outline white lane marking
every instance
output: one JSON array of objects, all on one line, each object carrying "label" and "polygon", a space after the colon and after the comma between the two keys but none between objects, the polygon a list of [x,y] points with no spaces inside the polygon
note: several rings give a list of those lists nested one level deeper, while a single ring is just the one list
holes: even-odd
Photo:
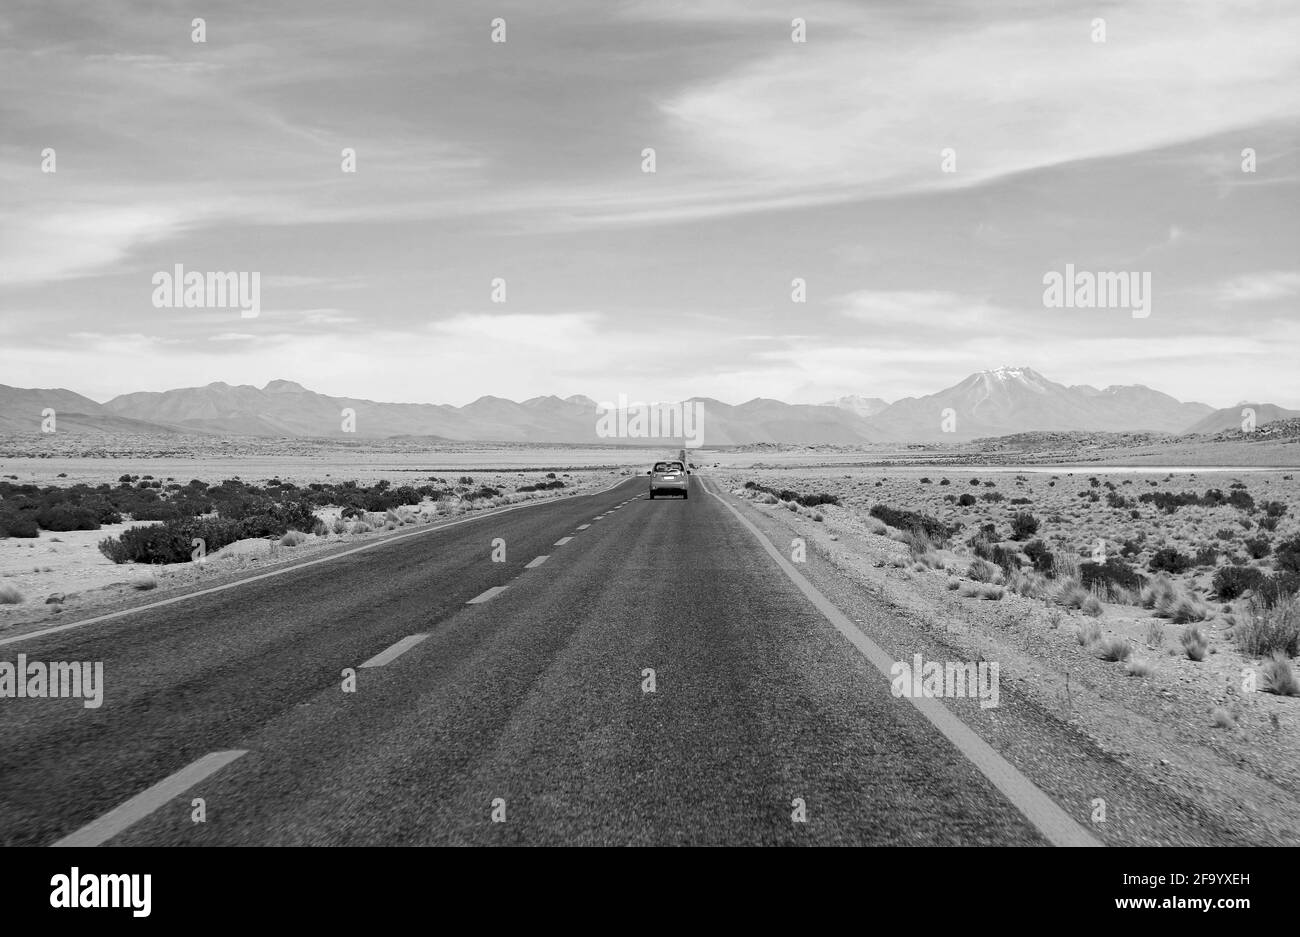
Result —
[{"label": "white lane marking", "polygon": [[524,567],[527,569],[535,568],[541,565],[548,559],[548,555],[539,555],[531,561]]},{"label": "white lane marking", "polygon": [[486,602],[495,597],[496,595],[505,590],[506,586],[495,586],[490,588],[476,597],[468,601],[466,604],[478,604]]},{"label": "white lane marking", "polygon": [[591,524],[584,524],[579,526],[575,529],[579,530],[584,530],[589,528]]},{"label": "white lane marking", "polygon": [[[491,510],[477,516],[402,534],[398,534],[324,557],[289,566],[268,571],[254,576],[107,614],[6,638],[0,639],[0,646],[6,645],[128,616],[140,612],[167,606],[194,598],[236,588],[253,582],[286,574],[410,538],[448,529],[490,517],[494,517],[517,510],[557,503],[563,499],[555,498]],[[587,497],[602,494],[628,482],[624,480],[599,491],[573,497]]]},{"label": "white lane marking", "polygon": [[389,663],[408,650],[429,637],[427,633],[420,633],[407,636],[400,640],[390,647],[360,665],[361,668],[380,667]]},{"label": "white lane marking", "polygon": [[[978,735],[953,714],[936,698],[906,697],[1054,846],[1099,846],[1103,845]],[[789,562],[770,542],[757,527],[721,496],[706,486],[706,490],[721,502],[754,536],[792,582],[829,621],[890,681],[894,662],[890,655],[872,641]]]},{"label": "white lane marking", "polygon": [[181,794],[245,754],[247,750],[232,750],[208,754],[137,795],[73,833],[53,843],[52,847],[76,847],[99,846],[156,810],[173,798]]},{"label": "white lane marking", "polygon": [[554,546],[560,546],[569,542],[574,538],[571,536],[566,536],[555,542]]}]

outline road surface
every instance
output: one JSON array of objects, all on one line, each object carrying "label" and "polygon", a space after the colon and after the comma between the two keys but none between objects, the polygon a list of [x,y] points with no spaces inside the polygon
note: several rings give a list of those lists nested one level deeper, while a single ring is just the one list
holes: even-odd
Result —
[{"label": "road surface", "polygon": [[[646,499],[646,478],[637,476],[605,492],[541,503],[419,534],[233,588],[0,647],[0,659],[103,661],[106,689],[103,707],[88,710],[77,700],[5,700],[0,711],[0,844],[1046,844],[1043,830],[912,703],[892,697],[888,679],[797,585],[755,535],[697,474],[690,499]],[[504,541],[504,563],[492,560],[497,540]]]}]

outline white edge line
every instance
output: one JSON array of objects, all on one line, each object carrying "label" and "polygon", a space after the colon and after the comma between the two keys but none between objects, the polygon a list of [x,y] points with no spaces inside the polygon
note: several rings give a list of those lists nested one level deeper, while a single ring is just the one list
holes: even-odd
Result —
[{"label": "white edge line", "polygon": [[53,843],[51,847],[78,847],[99,846],[150,814],[169,801],[246,754],[247,750],[230,750],[208,754],[126,801],[75,832]]},{"label": "white edge line", "polygon": [[392,661],[427,638],[427,632],[406,636],[385,650],[360,665],[361,668],[381,667]]},{"label": "white edge line", "polygon": [[[505,508],[451,522],[385,538],[337,553],[290,566],[267,571],[250,577],[138,606],[79,621],[0,639],[0,647],[127,616],[238,587],[261,580],[282,575],[413,537],[425,535],[464,524],[526,508],[558,503],[564,499],[554,498]],[[584,497],[602,494],[629,481],[625,479],[604,489],[575,497]]]},{"label": "white edge line", "polygon": [[[1003,794],[1048,841],[1057,846],[1098,846],[1102,845],[1046,794],[936,699],[905,697]],[[872,641],[810,582],[790,564],[753,523],[720,495],[706,486],[706,490],[716,498],[751,532],[787,576],[825,617],[889,680],[894,662],[890,655]]]},{"label": "white edge line", "polygon": [[488,601],[507,588],[504,586],[493,586],[474,598],[466,602],[466,604],[480,604]]}]

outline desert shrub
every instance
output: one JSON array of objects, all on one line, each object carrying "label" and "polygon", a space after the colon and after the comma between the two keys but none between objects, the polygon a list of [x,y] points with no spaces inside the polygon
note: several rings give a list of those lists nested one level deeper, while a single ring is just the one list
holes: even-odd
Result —
[{"label": "desert shrub", "polygon": [[1280,572],[1300,573],[1300,535],[1296,535],[1288,540],[1279,543],[1274,546],[1274,568]]},{"label": "desert shrub", "polygon": [[1017,512],[1011,520],[1012,540],[1022,541],[1031,537],[1039,530],[1039,522],[1033,515],[1026,512]]},{"label": "desert shrub", "polygon": [[1262,665],[1260,688],[1264,691],[1278,695],[1293,696],[1300,696],[1300,684],[1293,671],[1289,659],[1281,653],[1275,653]]},{"label": "desert shrub", "polygon": [[1128,676],[1145,677],[1154,672],[1154,666],[1147,660],[1135,658],[1130,658],[1125,664],[1124,670]]},{"label": "desert shrub", "polygon": [[1300,651],[1300,599],[1293,595],[1270,606],[1258,599],[1250,601],[1247,615],[1233,630],[1234,639],[1243,655],[1254,657],[1261,657],[1276,653],[1294,658]]},{"label": "desert shrub", "polygon": [[1157,603],[1155,614],[1160,617],[1169,618],[1174,624],[1183,624],[1205,620],[1209,615],[1209,609],[1202,601],[1195,597],[1180,591],[1166,596]]},{"label": "desert shrub", "polygon": [[90,510],[67,503],[60,503],[52,505],[44,505],[36,511],[35,519],[40,527],[50,531],[98,530],[101,526],[95,514]]},{"label": "desert shrub", "polygon": [[1212,583],[1213,593],[1222,600],[1230,601],[1239,597],[1249,590],[1258,590],[1267,578],[1261,570],[1248,566],[1225,566],[1216,571]]},{"label": "desert shrub", "polygon": [[1174,574],[1180,574],[1192,568],[1193,560],[1173,547],[1163,547],[1155,552],[1148,565],[1149,569],[1153,572],[1168,572]]},{"label": "desert shrub", "polygon": [[306,532],[314,529],[317,520],[306,502],[290,501],[281,503],[269,502],[265,513],[237,518],[220,516],[213,518],[186,517],[148,526],[130,528],[116,538],[107,538],[99,543],[100,552],[115,563],[133,562],[159,564],[184,562],[191,559],[194,539],[202,540],[206,551],[210,553],[238,540],[259,537],[281,537],[291,530]]},{"label": "desert shrub", "polygon": [[1024,552],[1036,571],[1043,574],[1049,574],[1053,571],[1054,561],[1053,554],[1042,540],[1034,540],[1025,545]]},{"label": "desert shrub", "polygon": [[1112,636],[1098,642],[1096,650],[1099,657],[1103,660],[1113,662],[1127,661],[1132,656],[1132,647],[1127,639],[1119,636]]},{"label": "desert shrub", "polygon": [[1199,547],[1194,558],[1196,567],[1207,567],[1215,565],[1218,559],[1218,550],[1210,545]]},{"label": "desert shrub", "polygon": [[1194,661],[1204,661],[1208,647],[1208,642],[1204,634],[1198,626],[1190,625],[1181,635],[1180,642],[1187,657]]},{"label": "desert shrub", "polygon": [[1026,572],[1019,570],[1015,570],[1010,575],[1008,582],[1008,587],[1018,594],[1033,598],[1042,598],[1046,591],[1046,586],[1042,577],[1035,573]]},{"label": "desert shrub", "polygon": [[1059,580],[1081,580],[1081,575],[1079,557],[1067,551],[1053,553],[1053,577]]},{"label": "desert shrub", "polygon": [[5,512],[0,514],[0,538],[8,537],[19,538],[35,538],[39,536],[38,524],[30,512]]},{"label": "desert shrub", "polygon": [[9,584],[0,585],[0,605],[10,605],[21,604],[24,600],[24,598],[19,590],[15,587]]},{"label": "desert shrub", "polygon": [[899,541],[907,545],[912,556],[916,557],[929,553],[934,549],[934,545],[930,539],[921,529],[914,529],[902,532],[899,536]]},{"label": "desert shrub", "polygon": [[980,500],[991,503],[997,503],[1004,500],[1004,496],[1000,493],[995,491],[996,492],[989,492],[981,495]]},{"label": "desert shrub", "polygon": [[135,521],[164,521],[178,519],[181,515],[180,507],[174,503],[159,500],[151,502],[142,502],[131,509],[131,518]]},{"label": "desert shrub", "polygon": [[1000,577],[1000,573],[997,567],[989,561],[977,558],[971,562],[967,572],[968,577],[978,582],[989,583],[996,582]]},{"label": "desert shrub", "polygon": [[[182,562],[190,558],[192,549],[189,538],[175,526],[163,524],[130,528],[115,538],[104,538],[98,545],[100,552],[114,563],[136,562],[147,563],[171,563]],[[238,526],[236,521],[224,521],[233,526]]]},{"label": "desert shrub", "polygon": [[1070,579],[1062,582],[1057,590],[1056,602],[1067,608],[1077,609],[1082,608],[1085,603],[1092,596],[1090,592],[1082,587],[1076,579]]},{"label": "desert shrub", "polygon": [[870,509],[869,514],[888,525],[900,530],[920,529],[936,544],[942,544],[957,530],[933,517],[921,513],[895,509],[882,504],[877,504]]},{"label": "desert shrub", "polygon": [[1162,601],[1176,594],[1176,590],[1172,583],[1166,575],[1159,575],[1152,580],[1141,591],[1139,604],[1144,608],[1153,609]]},{"label": "desert shrub", "polygon": [[1101,601],[1095,593],[1090,593],[1083,601],[1079,608],[1083,612],[1091,617],[1102,617],[1104,610]]},{"label": "desert shrub", "polygon": [[1101,637],[1101,626],[1095,622],[1090,622],[1080,625],[1076,630],[1076,639],[1080,645],[1087,647],[1100,641]]},{"label": "desert shrub", "polygon": [[1002,586],[995,584],[986,584],[980,588],[979,594],[981,599],[994,601],[1003,599],[1005,592]]},{"label": "desert shrub", "polygon": [[1147,580],[1121,558],[1116,556],[1110,556],[1104,563],[1088,562],[1081,563],[1079,568],[1081,583],[1087,587],[1100,586],[1108,589],[1113,586],[1128,590],[1140,590]]},{"label": "desert shrub", "polygon": [[[825,493],[804,494],[788,489],[777,490],[752,481],[745,483],[744,488],[773,495],[779,500],[791,502],[801,506],[811,508],[825,504],[838,505],[842,504],[838,496]],[[562,485],[552,485],[548,487],[562,487]],[[544,486],[538,485],[539,489]]]},{"label": "desert shrub", "polygon": [[1243,541],[1244,546],[1249,556],[1253,559],[1260,559],[1268,555],[1271,549],[1270,543],[1267,537],[1261,536],[1248,538]]},{"label": "desert shrub", "polygon": [[958,497],[957,502],[958,506],[965,507],[976,505],[976,497],[968,493],[964,493]]},{"label": "desert shrub", "polygon": [[297,530],[288,530],[280,539],[280,545],[288,547],[295,547],[304,543],[307,539],[307,535]]},{"label": "desert shrub", "polygon": [[1257,594],[1265,604],[1271,606],[1296,595],[1300,590],[1300,573],[1282,572],[1276,574],[1262,583],[1259,588]]},{"label": "desert shrub", "polygon": [[[315,526],[315,518],[308,506],[295,502],[284,505],[274,504],[268,505],[268,512],[245,517],[238,521],[237,528],[241,533],[240,538],[279,537],[291,529],[309,533]],[[169,527],[176,522],[168,522]]]}]

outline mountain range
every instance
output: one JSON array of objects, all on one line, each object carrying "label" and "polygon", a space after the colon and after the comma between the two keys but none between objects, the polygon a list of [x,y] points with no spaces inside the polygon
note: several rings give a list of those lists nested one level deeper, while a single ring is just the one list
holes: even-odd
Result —
[{"label": "mountain range", "polygon": [[[274,380],[261,388],[217,382],[201,387],[124,394],[101,404],[66,389],[25,389],[0,385],[0,433],[39,432],[44,410],[54,410],[59,432],[174,433],[287,437],[382,438],[411,435],[449,440],[554,443],[655,443],[667,440],[602,438],[597,434],[598,403],[582,395],[536,397],[520,402],[486,395],[462,407],[440,404],[392,403],[319,394],[289,380]],[[1217,410],[1204,403],[1187,403],[1142,385],[1097,387],[1059,385],[1028,367],[1003,367],[976,373],[938,393],[893,401],[854,395],[817,405],[791,404],[760,397],[735,406],[709,398],[692,398],[683,404],[703,405],[702,445],[721,446],[759,443],[834,444],[956,441],[1034,431],[1212,433],[1240,427],[1243,406],[1254,406],[1257,424],[1300,414],[1269,404],[1245,404]],[[353,414],[351,431],[344,430],[349,411]]]}]

